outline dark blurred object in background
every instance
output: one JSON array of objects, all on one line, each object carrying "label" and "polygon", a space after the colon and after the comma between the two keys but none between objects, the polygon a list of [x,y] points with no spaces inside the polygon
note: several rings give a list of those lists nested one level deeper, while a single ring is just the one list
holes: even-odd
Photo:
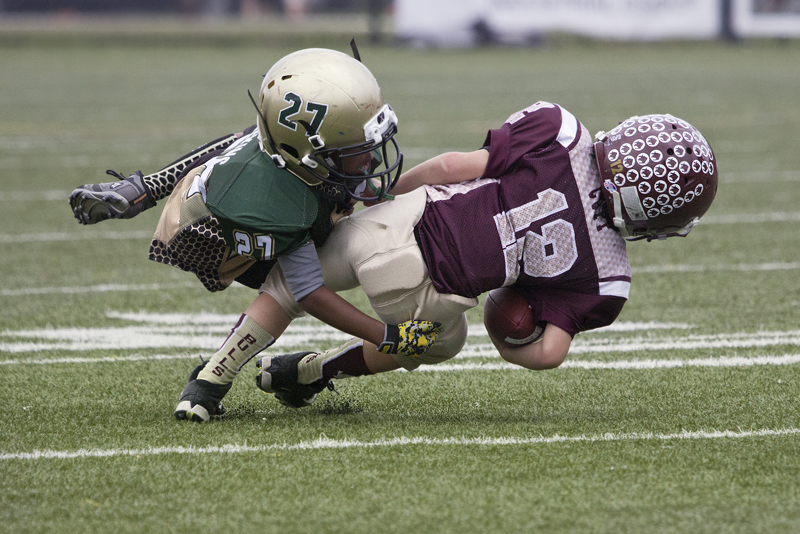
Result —
[{"label": "dark blurred object in background", "polygon": [[265,12],[293,14],[311,12],[356,12],[383,13],[392,0],[0,0],[0,10],[10,13],[95,14],[163,14],[167,13],[193,15],[236,15],[243,12]]}]

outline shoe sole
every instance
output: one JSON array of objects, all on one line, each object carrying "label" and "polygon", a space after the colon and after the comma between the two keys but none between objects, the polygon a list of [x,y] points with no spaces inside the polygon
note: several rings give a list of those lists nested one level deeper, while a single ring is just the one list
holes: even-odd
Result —
[{"label": "shoe sole", "polygon": [[200,423],[209,421],[210,416],[207,410],[202,406],[198,404],[193,406],[189,400],[179,402],[174,413],[177,420],[188,420]]},{"label": "shoe sole", "polygon": [[292,409],[297,409],[309,406],[314,403],[318,396],[318,394],[314,394],[310,397],[304,398],[300,400],[305,404],[301,405],[291,404],[285,400],[281,393],[274,393],[274,396],[282,405]]},{"label": "shoe sole", "polygon": [[257,384],[259,388],[264,392],[270,394],[275,393],[271,388],[271,379],[272,377],[270,373],[264,373],[263,370],[269,368],[271,363],[272,357],[262,357],[257,360],[256,364],[261,380]]}]

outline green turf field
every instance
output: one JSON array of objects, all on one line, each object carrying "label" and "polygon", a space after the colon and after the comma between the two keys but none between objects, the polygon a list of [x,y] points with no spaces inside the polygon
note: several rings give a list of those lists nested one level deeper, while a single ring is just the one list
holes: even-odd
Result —
[{"label": "green turf field", "polygon": [[[178,396],[199,355],[210,356],[255,294],[241,287],[210,295],[191,275],[146,260],[149,240],[161,210],[154,209],[133,220],[79,227],[65,199],[75,185],[106,180],[105,169],[154,171],[200,143],[253,124],[255,115],[245,92],[257,90],[269,65],[293,48],[248,44],[217,46],[137,44],[130,37],[106,46],[58,45],[58,40],[18,47],[6,36],[0,49],[0,372],[4,378],[0,398],[0,532],[694,532],[797,532],[800,528],[800,230],[800,46],[795,42],[618,45],[560,42],[544,48],[465,51],[423,51],[361,45],[362,55],[400,117],[400,143],[411,165],[443,151],[479,148],[487,130],[538,99],[557,102],[571,111],[594,133],[634,114],[670,112],[697,125],[715,149],[720,168],[720,192],[705,221],[688,238],[628,245],[634,276],[631,297],[614,330],[580,335],[562,368],[538,373],[509,368],[492,350],[482,331],[482,306],[470,312],[471,335],[462,355],[439,367],[338,382],[339,396],[326,391],[312,407],[292,412],[255,388],[251,363],[226,398],[227,418],[203,426],[176,421],[171,414]],[[311,320],[295,324],[273,352],[330,347],[345,338]],[[357,291],[345,295],[362,307],[365,302]]]}]

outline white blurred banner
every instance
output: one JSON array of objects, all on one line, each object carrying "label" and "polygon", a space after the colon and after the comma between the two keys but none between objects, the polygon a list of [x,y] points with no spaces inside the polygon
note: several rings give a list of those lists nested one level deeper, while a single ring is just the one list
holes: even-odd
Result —
[{"label": "white blurred banner", "polygon": [[785,38],[800,37],[800,0],[734,0],[733,17],[733,30],[736,35],[742,37],[774,37]]},{"label": "white blurred banner", "polygon": [[[777,35],[782,36],[800,35],[800,13],[792,12],[792,6],[800,0],[730,0],[725,7],[726,0],[394,0],[395,30],[399,38],[419,45],[436,46],[468,46],[487,40],[511,43],[524,43],[534,40],[547,33],[562,32],[603,39],[648,41],[670,39],[714,39],[721,35],[724,24],[728,24],[735,33],[744,37]],[[730,16],[724,22],[726,9]]]}]

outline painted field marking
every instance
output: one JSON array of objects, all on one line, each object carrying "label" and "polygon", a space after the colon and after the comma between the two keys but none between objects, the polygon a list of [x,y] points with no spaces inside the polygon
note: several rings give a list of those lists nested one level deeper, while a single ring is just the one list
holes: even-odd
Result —
[{"label": "painted field marking", "polygon": [[[725,172],[720,181],[725,184],[742,183],[773,183],[796,182],[800,181],[800,171],[794,170],[784,170],[782,171],[737,171]],[[19,191],[0,191],[0,201],[19,202],[61,201],[66,203],[71,190],[21,190]],[[424,160],[448,151],[458,151],[458,149],[434,149],[422,147],[404,147],[404,154],[406,158]],[[736,149],[741,151],[741,146]]]},{"label": "painted field marking", "polygon": [[[119,314],[108,312],[109,317],[121,316],[139,317],[139,322],[150,323],[146,325],[116,327],[80,328],[51,328],[24,330],[10,330],[0,331],[0,340],[11,338],[32,339],[37,341],[0,341],[0,353],[39,352],[57,350],[76,351],[99,350],[133,350],[147,348],[193,349],[213,353],[227,337],[239,318],[238,314]],[[349,335],[316,321],[299,320],[290,325],[271,348],[282,349],[286,347],[309,346],[320,343],[343,342],[351,339]]]},{"label": "painted field marking", "polygon": [[[231,328],[238,320],[241,314],[222,314],[206,312],[194,313],[159,313],[143,311],[133,312],[123,312],[111,310],[106,312],[106,316],[110,318],[123,320],[131,322],[144,323],[159,325],[229,325]],[[296,326],[302,320],[295,320],[289,328]],[[319,323],[322,328],[323,323]]]},{"label": "painted field marking", "polygon": [[[133,312],[122,312],[110,310],[105,313],[108,318],[120,319],[132,322],[147,323],[155,325],[216,325],[230,327],[238,321],[240,314],[219,314],[207,312],[182,314],[183,313],[155,313],[143,311]],[[684,330],[696,327],[688,323],[645,321],[618,321],[613,324],[584,333],[586,335],[609,332],[623,332],[679,329]],[[315,319],[306,316],[291,323],[289,330],[298,329],[306,333],[310,330],[318,329],[336,332],[333,328]],[[469,324],[469,336],[484,336],[488,335],[483,324]]]},{"label": "painted field marking", "polygon": [[[206,352],[216,350],[229,332],[229,327],[206,327],[183,328],[177,333],[168,327],[74,328],[0,332],[0,353],[41,352],[45,351],[134,350],[148,348],[201,350]],[[575,340],[570,349],[570,354],[611,353],[650,351],[748,348],[777,346],[800,345],[800,331],[775,331],[768,332],[675,336],[666,336],[658,338],[594,339],[584,336]],[[272,348],[276,350],[292,347],[302,347],[314,350],[319,343],[343,342],[351,338],[346,334],[329,328],[321,329],[311,326],[293,328],[280,337]],[[496,349],[489,343],[468,343],[455,358],[497,357]],[[482,326],[476,325],[471,337],[480,337],[484,331]],[[18,340],[8,338],[24,338]]]},{"label": "painted field marking", "polygon": [[[687,323],[662,322],[648,321],[644,322],[628,321],[618,321],[608,326],[581,333],[580,336],[594,336],[598,334],[628,332],[644,331],[649,332],[659,330],[685,330],[695,328],[695,326]],[[468,324],[468,336],[489,336],[484,324]],[[576,342],[580,342],[580,337]]]},{"label": "painted field marking", "polygon": [[800,212],[766,212],[768,213],[733,214],[707,215],[701,218],[701,224],[705,225],[710,224],[735,224],[744,223],[751,224],[771,222],[787,222],[800,221]]},{"label": "painted field marking", "polygon": [[[132,231],[53,232],[18,234],[0,234],[0,243],[62,242],[90,240],[115,240],[148,239],[152,238],[153,230]],[[770,212],[766,213],[708,215],[702,218],[702,224],[706,225],[729,224],[752,224],[772,222],[793,222],[800,221],[800,212]]]},{"label": "painted field marking", "polygon": [[[107,311],[107,317],[139,324],[132,326],[88,328],[53,328],[0,331],[0,352],[16,353],[61,350],[77,351],[96,350],[133,350],[147,348],[180,348],[213,351],[222,343],[241,315],[234,314],[197,313],[193,314]],[[306,318],[294,321],[273,346],[274,350],[289,347],[311,347],[323,343],[348,341],[350,336],[314,319]],[[623,332],[663,330],[693,328],[685,323],[621,322],[596,332]],[[488,335],[482,324],[469,325],[469,337],[484,337]]]},{"label": "painted field marking", "polygon": [[[54,351],[65,351],[161,349],[187,349],[207,351],[216,350],[230,330],[224,327],[184,328],[177,333],[168,328],[134,327],[108,328],[74,328],[0,332],[0,352],[14,353]],[[657,341],[637,339],[604,343],[578,339],[572,344],[571,353],[598,353],[667,350],[676,349],[740,348],[785,345],[800,345],[800,336],[773,331],[772,336],[754,334],[733,340],[693,338],[689,340],[678,337],[665,337]],[[332,329],[310,328],[288,330],[276,342],[273,348],[300,347],[314,348],[318,343],[341,342],[347,341],[351,336]],[[490,343],[466,345],[457,358],[483,357],[496,355],[496,351]],[[473,333],[473,337],[480,337],[482,327],[477,327]]]},{"label": "painted field marking", "polygon": [[[685,359],[658,359],[605,361],[568,359],[557,369],[612,370],[640,370],[669,369],[689,367],[749,367],[759,365],[791,365],[800,363],[800,354],[776,356],[769,355],[750,357],[728,357]],[[461,371],[526,370],[522,367],[506,362],[500,363],[475,363],[453,364],[443,363],[430,366],[421,366],[417,372],[446,372]]]},{"label": "painted field marking", "polygon": [[722,439],[738,439],[800,435],[800,429],[791,427],[780,429],[706,431],[683,431],[671,434],[653,433],[607,433],[591,435],[567,436],[560,435],[531,437],[485,437],[475,438],[453,437],[448,438],[408,437],[385,438],[372,441],[365,441],[345,439],[341,440],[330,439],[324,436],[312,441],[304,441],[293,444],[281,443],[258,445],[231,444],[201,447],[187,446],[150,447],[138,449],[81,449],[73,451],[43,450],[15,453],[0,453],[0,460],[36,460],[152,456],[168,454],[227,454],[260,453],[276,450],[283,451],[297,451],[416,446],[520,446],[586,442],[659,441]]},{"label": "painted field marking", "polygon": [[113,292],[140,291],[160,291],[172,289],[196,288],[200,289],[204,289],[200,284],[192,282],[177,282],[168,284],[100,284],[92,286],[64,287],[52,287],[9,289],[0,290],[0,296],[24,296],[54,294],[79,294]]},{"label": "painted field marking", "polygon": [[[239,314],[169,314],[108,311],[107,317],[140,324],[131,326],[87,328],[53,328],[0,331],[0,352],[14,353],[51,351],[132,350],[148,348],[215,351],[228,334],[231,327],[238,320]],[[773,346],[800,345],[800,330],[702,335],[640,336],[610,338],[596,335],[611,332],[626,332],[689,329],[693,326],[685,323],[621,322],[605,328],[586,333],[575,340],[570,350],[571,354],[646,351],[768,347]],[[315,320],[305,319],[293,322],[273,347],[280,350],[290,347],[304,347],[314,349],[318,344],[347,341],[350,336]],[[456,358],[497,357],[497,352],[490,343],[468,343]],[[469,337],[485,337],[487,333],[483,324],[471,324],[469,328]]]},{"label": "painted field marking", "polygon": [[787,171],[741,171],[725,172],[720,182],[724,184],[735,183],[769,183],[792,182],[800,181],[800,171],[795,171],[789,170]]},{"label": "painted field marking", "polygon": [[[585,336],[575,339],[570,348],[569,354],[610,353],[645,351],[690,350],[734,348],[750,348],[792,345],[800,345],[800,330],[780,331],[702,335],[668,336],[657,338],[648,338],[638,337],[618,339],[589,338]],[[497,353],[492,343],[482,343],[480,344],[467,344],[455,358],[485,357]]]},{"label": "painted field marking", "polygon": [[40,201],[62,201],[66,204],[71,191],[61,190],[29,190],[27,191],[0,191],[0,201],[20,202],[31,201],[37,202]]},{"label": "painted field marking", "polygon": [[[0,353],[40,352],[46,351],[133,350],[147,348],[162,348],[199,350],[210,354],[217,350],[226,337],[230,330],[213,332],[208,330],[197,330],[195,334],[183,333],[176,335],[171,333],[155,332],[150,328],[125,327],[121,328],[60,330],[51,332],[43,331],[16,333],[14,337],[33,337],[38,338],[56,335],[66,335],[65,340],[50,343],[37,341],[29,342],[0,342]],[[300,333],[284,333],[271,348],[276,349],[302,346],[314,348],[315,344],[323,342],[345,342],[352,336],[336,331],[329,333],[315,331],[313,337]]]},{"label": "painted field marking", "polygon": [[[74,294],[137,291],[164,291],[189,288],[205,290],[200,283],[193,280],[183,282],[164,284],[101,284],[90,286],[81,286],[14,288],[0,289],[0,296],[23,296],[57,294]],[[692,273],[715,272],[725,271],[730,272],[758,272],[796,270],[800,269],[800,262],[767,262],[756,264],[727,264],[699,265],[677,264],[636,266],[632,268],[634,274]],[[229,289],[250,289],[235,282]]]},{"label": "painted field marking", "polygon": [[621,321],[617,321],[608,326],[603,327],[587,332],[593,334],[609,332],[621,332],[663,330],[679,329],[683,330],[688,329],[695,328],[695,326],[687,323],[663,322],[650,321],[644,322]]},{"label": "painted field marking", "polygon": [[795,270],[800,269],[800,262],[771,262],[773,263],[750,264],[729,264],[699,265],[673,264],[632,267],[633,274],[675,273],[718,272],[757,272],[772,271]]},{"label": "painted field marking", "polygon": [[81,231],[69,232],[59,232],[16,234],[0,234],[0,243],[16,243],[49,242],[86,241],[105,240],[150,239],[152,239],[153,234],[152,230],[145,231],[103,231],[85,232]]},{"label": "painted field marking", "polygon": [[199,360],[198,354],[168,354],[146,355],[135,355],[124,356],[86,357],[37,358],[28,358],[0,360],[0,366],[7,365],[41,365],[66,364],[107,363],[134,362],[145,361],[162,361],[188,359]]},{"label": "painted field marking", "polygon": [[[568,359],[557,369],[612,370],[647,370],[695,367],[723,368],[734,367],[750,367],[758,365],[791,365],[800,363],[800,354],[791,354],[787,355],[765,355],[749,357],[731,357],[680,359],[617,360],[613,361],[583,360]],[[156,355],[136,355],[95,357],[25,358],[0,360],[0,367],[7,365],[44,365],[67,364],[110,363],[150,361],[184,360],[183,359],[199,360],[198,354],[158,354]],[[415,372],[493,371],[526,371],[525,368],[509,363],[478,362],[456,364],[444,363],[422,366]],[[499,354],[493,356],[499,359]]]}]

